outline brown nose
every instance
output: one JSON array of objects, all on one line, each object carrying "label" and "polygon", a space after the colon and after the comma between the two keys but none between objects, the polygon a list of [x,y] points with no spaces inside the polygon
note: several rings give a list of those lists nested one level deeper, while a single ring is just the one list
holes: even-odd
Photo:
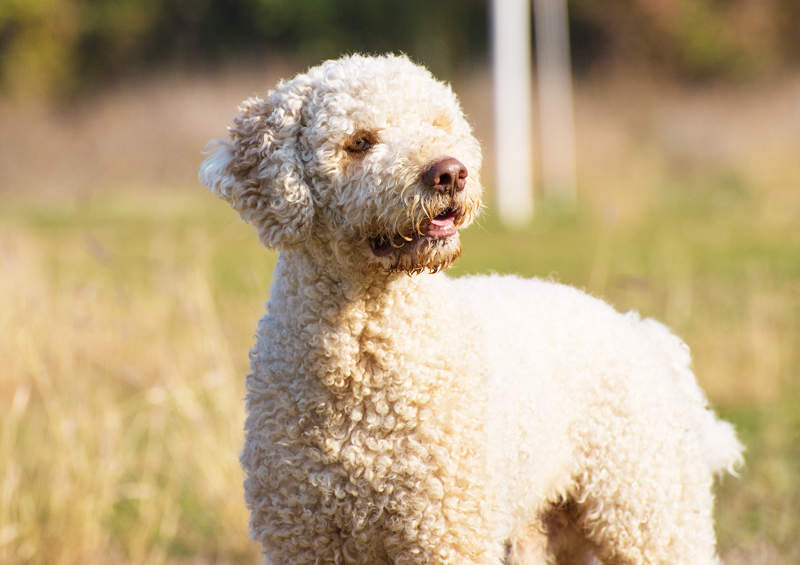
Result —
[{"label": "brown nose", "polygon": [[464,189],[468,172],[465,166],[461,162],[454,158],[450,157],[446,157],[432,163],[422,174],[421,177],[424,184],[438,191],[460,191]]}]

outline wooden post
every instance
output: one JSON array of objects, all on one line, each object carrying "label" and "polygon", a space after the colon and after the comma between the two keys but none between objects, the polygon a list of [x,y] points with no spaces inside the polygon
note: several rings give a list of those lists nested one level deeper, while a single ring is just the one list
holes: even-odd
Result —
[{"label": "wooden post", "polygon": [[566,0],[534,0],[536,39],[537,81],[539,118],[539,142],[541,154],[541,178],[545,194],[567,200],[574,200],[576,189],[576,175],[574,129],[568,23]]},{"label": "wooden post", "polygon": [[496,193],[499,216],[503,222],[515,225],[525,224],[531,218],[533,211],[533,192],[531,111],[530,0],[492,0],[492,49],[495,135],[494,142],[496,177]]}]

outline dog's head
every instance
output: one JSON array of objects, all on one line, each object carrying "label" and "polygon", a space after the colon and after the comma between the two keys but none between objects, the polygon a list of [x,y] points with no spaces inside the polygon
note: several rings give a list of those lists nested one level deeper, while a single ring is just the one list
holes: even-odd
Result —
[{"label": "dog's head", "polygon": [[229,139],[215,142],[200,172],[200,179],[257,228],[262,243],[281,250],[303,245],[324,253],[350,268],[413,272],[445,269],[461,254],[458,230],[471,222],[480,207],[481,188],[478,178],[481,161],[480,148],[450,87],[436,80],[428,71],[402,56],[367,57],[355,55],[321,64],[279,85],[263,99],[255,97],[243,102],[229,130]]}]

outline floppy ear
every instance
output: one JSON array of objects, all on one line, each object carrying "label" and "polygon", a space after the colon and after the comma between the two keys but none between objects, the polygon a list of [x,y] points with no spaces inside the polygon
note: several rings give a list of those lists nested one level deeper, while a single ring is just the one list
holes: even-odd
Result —
[{"label": "floppy ear", "polygon": [[263,244],[269,247],[281,249],[296,245],[309,236],[313,214],[313,204],[308,186],[303,179],[303,166],[298,145],[301,111],[306,97],[311,89],[309,81],[303,74],[290,81],[281,84],[264,99],[256,97],[245,100],[239,107],[239,112],[229,128],[229,139],[211,141],[208,154],[200,169],[199,180],[215,193],[230,203],[245,221],[254,225]]}]

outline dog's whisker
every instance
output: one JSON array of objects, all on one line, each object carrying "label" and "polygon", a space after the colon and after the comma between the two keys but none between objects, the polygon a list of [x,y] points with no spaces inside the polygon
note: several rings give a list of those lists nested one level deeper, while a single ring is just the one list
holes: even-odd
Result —
[{"label": "dog's whisker", "polygon": [[414,197],[410,210],[410,215],[413,219],[415,210],[418,205],[420,201],[420,198],[419,194],[415,194]]},{"label": "dog's whisker", "polygon": [[426,204],[426,203],[422,202],[422,207],[426,217],[429,221],[433,219],[433,215],[432,213]]}]

